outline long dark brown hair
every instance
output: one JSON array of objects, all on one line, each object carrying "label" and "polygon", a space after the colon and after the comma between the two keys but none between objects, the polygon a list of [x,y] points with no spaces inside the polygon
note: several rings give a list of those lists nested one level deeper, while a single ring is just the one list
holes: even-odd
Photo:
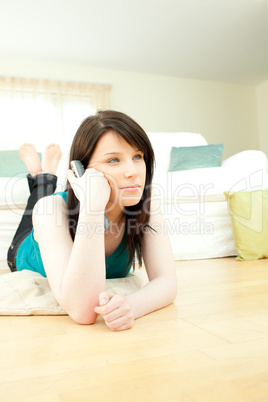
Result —
[{"label": "long dark brown hair", "polygon": [[[108,131],[112,130],[119,135],[128,143],[132,146],[143,152],[146,169],[146,176],[145,185],[141,200],[138,204],[124,208],[124,212],[126,216],[126,239],[124,249],[127,247],[129,256],[128,265],[133,261],[135,252],[140,266],[142,262],[142,239],[146,228],[153,230],[149,225],[151,192],[151,186],[154,168],[154,153],[149,138],[143,129],[130,117],[120,112],[109,110],[104,111],[99,111],[96,115],[86,118],[79,127],[74,137],[70,152],[70,158],[69,162],[73,160],[80,160],[84,167],[87,167],[97,144],[101,136]],[[68,182],[67,187],[68,192],[67,201],[69,229],[72,238],[74,241],[79,214],[79,202],[74,193],[72,188]]]}]

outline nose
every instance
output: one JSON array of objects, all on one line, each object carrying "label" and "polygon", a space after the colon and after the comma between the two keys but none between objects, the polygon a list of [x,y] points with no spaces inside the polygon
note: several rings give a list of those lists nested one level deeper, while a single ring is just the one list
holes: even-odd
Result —
[{"label": "nose", "polygon": [[125,177],[129,178],[133,177],[137,177],[137,169],[134,162],[133,161],[133,160],[129,161],[125,164]]}]

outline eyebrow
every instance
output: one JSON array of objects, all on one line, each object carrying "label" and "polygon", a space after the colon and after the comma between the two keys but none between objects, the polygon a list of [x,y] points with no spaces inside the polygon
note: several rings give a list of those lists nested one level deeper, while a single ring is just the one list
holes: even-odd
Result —
[{"label": "eyebrow", "polygon": [[106,153],[103,155],[108,155],[121,154],[121,152],[108,152],[110,153]]},{"label": "eyebrow", "polygon": [[[118,155],[122,154],[122,152],[114,151],[113,152],[109,152],[104,154],[104,156],[107,155],[113,155],[118,154]],[[143,154],[143,151],[142,150],[138,150],[134,152],[142,152]]]}]

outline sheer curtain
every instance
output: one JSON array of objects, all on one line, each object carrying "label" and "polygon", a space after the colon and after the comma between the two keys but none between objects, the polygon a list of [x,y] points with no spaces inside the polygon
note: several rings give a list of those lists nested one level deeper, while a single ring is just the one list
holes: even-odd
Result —
[{"label": "sheer curtain", "polygon": [[12,77],[0,77],[0,133],[1,140],[15,141],[13,143],[34,142],[38,139],[39,143],[55,142],[64,139],[69,139],[73,137],[78,127],[83,119],[101,109],[110,109],[110,85],[94,84],[75,82],[54,81]]}]

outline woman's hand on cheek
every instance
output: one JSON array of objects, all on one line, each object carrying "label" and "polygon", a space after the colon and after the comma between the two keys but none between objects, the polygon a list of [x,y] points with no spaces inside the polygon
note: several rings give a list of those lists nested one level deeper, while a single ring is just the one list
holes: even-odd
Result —
[{"label": "woman's hand on cheek", "polygon": [[102,292],[99,296],[99,306],[95,307],[94,311],[102,316],[106,324],[111,330],[116,331],[126,330],[131,328],[134,323],[134,317],[131,308],[129,304],[125,298],[119,295],[115,295]]},{"label": "woman's hand on cheek", "polygon": [[92,168],[88,168],[85,172],[81,177],[77,178],[70,169],[68,172],[67,178],[75,194],[75,195],[82,205],[87,205],[90,211],[100,211],[104,210],[109,199],[111,190],[110,186],[108,182],[103,173]]}]

